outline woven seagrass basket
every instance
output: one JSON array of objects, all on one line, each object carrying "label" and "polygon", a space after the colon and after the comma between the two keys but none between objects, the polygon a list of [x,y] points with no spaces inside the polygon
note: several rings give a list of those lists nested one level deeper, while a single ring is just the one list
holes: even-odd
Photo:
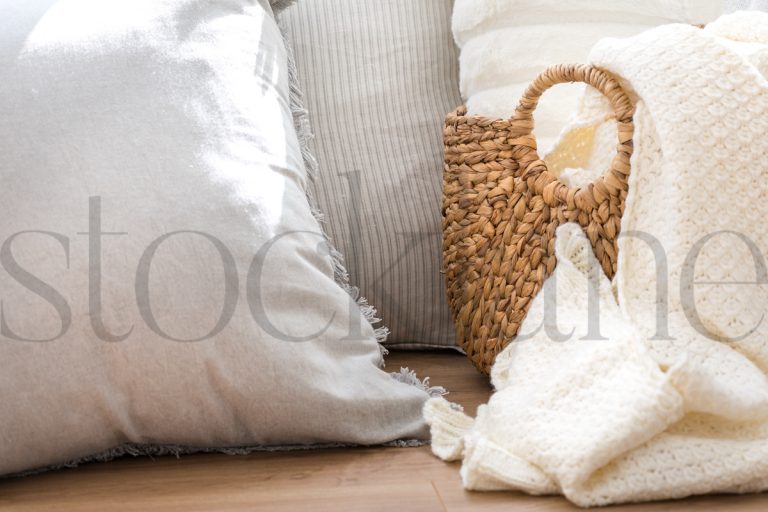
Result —
[{"label": "woven seagrass basket", "polygon": [[[554,240],[556,228],[562,223],[572,221],[582,226],[605,273],[612,278],[616,270],[618,234],[626,196],[632,146],[634,106],[616,80],[607,72],[588,65],[556,65],[541,73],[525,91],[511,119],[495,119],[467,116],[465,106],[446,116],[444,135],[445,155],[443,210],[443,250],[448,299],[455,323],[457,340],[478,369],[488,374],[496,356],[516,335],[533,299],[555,267]],[[576,81],[588,83],[606,96],[613,108],[618,130],[617,153],[605,175],[586,186],[571,189],[557,179],[537,153],[532,114],[542,93],[555,84]]]}]

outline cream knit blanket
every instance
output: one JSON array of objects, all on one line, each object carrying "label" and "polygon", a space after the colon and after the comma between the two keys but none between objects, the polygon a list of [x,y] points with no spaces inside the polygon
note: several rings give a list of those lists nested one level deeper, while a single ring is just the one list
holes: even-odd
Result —
[{"label": "cream knit blanket", "polygon": [[[703,30],[683,25],[665,25],[629,39],[600,41],[589,60],[623,78],[637,101],[635,150],[622,231],[619,268],[613,283],[608,283],[579,227],[566,223],[557,230],[557,268],[535,300],[516,340],[498,356],[491,376],[496,392],[473,420],[443,398],[429,400],[424,413],[432,428],[433,453],[446,460],[463,460],[461,474],[467,490],[517,489],[536,494],[561,493],[580,507],[669,498],[714,492],[748,492],[768,489],[768,321],[763,318],[768,308],[768,228],[765,221],[768,203],[768,13],[727,15]],[[603,100],[588,92],[584,99],[579,123],[563,138],[561,146],[588,146],[591,164],[603,158],[600,141],[610,129]],[[566,168],[561,179],[584,179]]]}]

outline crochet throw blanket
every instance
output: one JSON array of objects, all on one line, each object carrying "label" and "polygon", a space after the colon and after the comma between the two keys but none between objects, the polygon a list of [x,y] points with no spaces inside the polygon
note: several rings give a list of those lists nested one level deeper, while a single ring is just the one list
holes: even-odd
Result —
[{"label": "crochet throw blanket", "polygon": [[[556,233],[557,268],[535,300],[517,338],[498,357],[491,374],[496,392],[473,419],[442,398],[430,399],[424,410],[432,429],[433,453],[446,460],[463,460],[461,474],[467,490],[519,490],[534,494],[562,494],[581,507],[670,498],[714,492],[747,492],[768,490],[768,301],[768,80],[768,13],[733,13],[701,29],[684,25],[665,25],[628,39],[600,41],[591,54],[591,62],[618,75],[636,100],[635,148],[619,247],[620,261],[613,284],[603,274],[582,231],[574,224],[563,224]],[[589,91],[583,99],[579,119],[561,139],[560,152],[588,155],[580,161],[590,168],[610,157],[614,139],[606,101]],[[591,181],[594,171],[573,169],[581,165],[576,157],[560,169],[562,181]]]}]

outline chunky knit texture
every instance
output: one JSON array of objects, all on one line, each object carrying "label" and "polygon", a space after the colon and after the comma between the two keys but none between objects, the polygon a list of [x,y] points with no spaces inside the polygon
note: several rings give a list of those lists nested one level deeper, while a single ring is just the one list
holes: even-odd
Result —
[{"label": "chunky knit texture", "polygon": [[[636,98],[636,147],[619,245],[620,261],[612,285],[601,271],[588,242],[576,224],[561,225],[556,236],[557,269],[536,298],[516,340],[498,356],[491,375],[497,391],[473,420],[441,398],[429,400],[424,413],[432,428],[434,454],[449,460],[463,459],[462,476],[468,490],[517,489],[536,494],[561,493],[581,507],[670,498],[713,492],[748,492],[768,489],[768,326],[762,319],[768,305],[766,198],[768,194],[768,82],[765,77],[768,52],[768,13],[736,13],[716,21],[703,30],[683,25],[662,26],[629,39],[601,41],[594,49],[589,60],[621,77]],[[596,170],[574,170],[600,161],[603,134],[611,133],[604,100],[589,92],[583,99],[579,118],[553,155],[572,155],[560,162],[562,181],[589,180]]]}]

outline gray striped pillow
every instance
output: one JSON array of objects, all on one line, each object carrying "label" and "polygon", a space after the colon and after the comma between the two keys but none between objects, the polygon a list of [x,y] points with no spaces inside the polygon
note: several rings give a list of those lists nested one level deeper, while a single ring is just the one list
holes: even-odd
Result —
[{"label": "gray striped pillow", "polygon": [[320,166],[312,188],[318,208],[325,213],[326,231],[345,258],[351,282],[375,306],[390,332],[387,346],[401,348],[454,347],[453,326],[447,306],[441,270],[442,125],[445,114],[461,103],[458,87],[458,59],[450,28],[452,0],[305,0],[287,8],[280,17],[294,50],[299,79],[315,137],[310,146]]}]

